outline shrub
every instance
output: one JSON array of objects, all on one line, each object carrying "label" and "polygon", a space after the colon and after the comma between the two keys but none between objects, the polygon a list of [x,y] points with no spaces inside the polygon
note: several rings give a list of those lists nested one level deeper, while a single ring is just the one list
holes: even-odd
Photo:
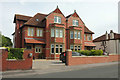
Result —
[{"label": "shrub", "polygon": [[24,50],[21,48],[8,48],[8,59],[23,59],[23,54]]},{"label": "shrub", "polygon": [[76,51],[84,55],[89,56],[98,56],[103,55],[103,51],[101,50],[79,50],[81,51]]}]

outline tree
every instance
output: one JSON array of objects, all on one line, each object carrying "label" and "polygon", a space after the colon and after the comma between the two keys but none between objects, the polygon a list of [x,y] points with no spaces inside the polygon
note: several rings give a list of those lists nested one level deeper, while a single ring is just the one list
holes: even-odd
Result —
[{"label": "tree", "polygon": [[12,47],[13,43],[12,45],[12,42],[10,38],[0,34],[0,46],[5,47]]}]

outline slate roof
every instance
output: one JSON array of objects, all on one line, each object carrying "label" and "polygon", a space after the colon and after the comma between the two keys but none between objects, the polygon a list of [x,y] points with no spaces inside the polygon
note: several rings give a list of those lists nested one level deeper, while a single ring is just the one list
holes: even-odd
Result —
[{"label": "slate roof", "polygon": [[90,30],[89,30],[85,25],[84,30],[85,33],[93,34],[95,33]]},{"label": "slate roof", "polygon": [[[99,42],[103,41],[112,40],[110,38],[110,34],[108,34],[108,39],[106,39],[106,34],[105,34],[101,36],[96,38],[96,39],[93,40],[93,42]],[[114,33],[114,40],[119,39],[120,39],[120,34],[116,33]]]}]

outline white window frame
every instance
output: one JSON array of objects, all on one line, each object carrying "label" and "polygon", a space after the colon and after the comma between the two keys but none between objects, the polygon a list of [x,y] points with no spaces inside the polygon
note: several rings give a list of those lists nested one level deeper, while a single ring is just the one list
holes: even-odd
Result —
[{"label": "white window frame", "polygon": [[[40,47],[35,47],[35,53],[37,53],[41,53],[42,51],[41,45]],[[40,51],[41,52],[37,51],[39,52],[36,52],[36,48],[37,49],[39,50],[40,49]]]},{"label": "white window frame", "polygon": [[51,30],[51,37],[52,37],[56,36],[54,35],[55,31],[52,27]]},{"label": "white window frame", "polygon": [[[56,45],[52,44],[51,45],[51,54],[54,54],[55,53],[55,49],[54,46]],[[52,48],[54,48],[54,53],[52,53]]]},{"label": "white window frame", "polygon": [[74,39],[77,39],[77,31],[75,31],[74,34]]},{"label": "white window frame", "polygon": [[37,28],[37,37],[42,37],[43,35],[43,30],[39,28]]},{"label": "white window frame", "polygon": [[[78,26],[79,25],[79,21],[77,20],[73,20],[73,26]],[[77,23],[78,23],[78,24],[77,25]]]},{"label": "white window frame", "polygon": [[[61,21],[61,17],[57,16],[54,16],[54,23],[59,23],[60,25]],[[57,21],[55,21],[56,18]]]},{"label": "white window frame", "polygon": [[[73,31],[70,31],[70,39],[73,39],[74,38],[74,32]],[[71,36],[71,35],[73,35]],[[72,37],[73,36],[73,37]]]},{"label": "white window frame", "polygon": [[34,36],[34,28],[28,27],[28,36]]}]

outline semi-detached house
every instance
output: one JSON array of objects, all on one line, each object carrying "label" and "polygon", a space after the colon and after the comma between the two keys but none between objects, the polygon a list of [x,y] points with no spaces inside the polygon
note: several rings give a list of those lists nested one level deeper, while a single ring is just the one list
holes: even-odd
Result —
[{"label": "semi-detached house", "polygon": [[91,49],[95,46],[92,40],[92,34],[95,34],[87,28],[84,23],[76,12],[75,10],[74,13],[69,15],[66,18],[64,15],[57,6],[55,10],[48,14],[44,14],[38,13],[32,17],[23,15],[15,14],[14,18],[15,28],[15,32],[12,34],[13,36],[14,47],[17,48],[25,48],[28,50],[32,50],[33,52],[33,56],[36,58],[38,58],[39,55],[43,55],[44,58],[49,59],[55,59],[59,58],[60,53],[63,52],[68,49],[74,50],[78,50]]}]

